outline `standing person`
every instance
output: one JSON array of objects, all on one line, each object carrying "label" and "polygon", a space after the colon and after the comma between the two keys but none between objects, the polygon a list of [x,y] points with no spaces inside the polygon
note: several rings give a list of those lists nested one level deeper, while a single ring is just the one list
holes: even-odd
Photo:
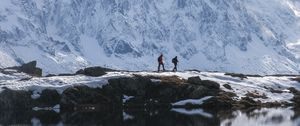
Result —
[{"label": "standing person", "polygon": [[176,72],[177,70],[177,63],[179,62],[177,58],[177,56],[175,56],[172,60],[173,65],[174,64],[173,72]]},{"label": "standing person", "polygon": [[158,58],[158,64],[159,62],[158,69],[158,71],[159,73],[160,69],[161,64],[163,68],[163,71],[165,71],[165,69],[163,61],[163,54],[161,54]]}]

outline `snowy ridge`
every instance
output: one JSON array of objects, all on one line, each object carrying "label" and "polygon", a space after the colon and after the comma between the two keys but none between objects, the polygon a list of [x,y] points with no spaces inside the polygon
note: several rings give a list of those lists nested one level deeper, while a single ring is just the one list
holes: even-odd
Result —
[{"label": "snowy ridge", "polygon": [[[290,102],[294,95],[288,90],[289,87],[293,87],[298,90],[300,90],[300,86],[299,82],[290,80],[294,77],[285,76],[250,77],[243,79],[236,77],[232,77],[223,74],[225,73],[205,72],[188,71],[184,72],[175,72],[177,73],[169,72],[160,73],[148,72],[110,72],[106,75],[99,77],[90,77],[81,75],[71,76],[61,76],[49,77],[33,78],[28,80],[24,80],[24,78],[28,78],[28,76],[24,74],[14,74],[12,75],[0,74],[0,77],[3,78],[0,82],[0,92],[5,88],[3,87],[15,90],[25,90],[34,92],[33,97],[37,98],[41,92],[45,89],[55,89],[61,94],[66,88],[81,85],[85,85],[93,88],[100,87],[108,83],[108,79],[112,78],[127,77],[136,75],[149,76],[147,75],[156,76],[178,76],[184,79],[195,76],[200,76],[201,79],[206,80],[211,80],[217,82],[221,85],[221,89],[230,92],[237,94],[236,100],[244,96],[249,92],[254,92],[267,97],[265,98],[254,98],[254,100],[259,100],[263,102],[276,102],[274,101],[283,102]],[[232,88],[232,90],[229,90],[222,86],[224,84],[229,84]],[[270,89],[279,90],[283,93],[275,93],[270,91]],[[124,100],[127,100],[132,97],[127,96]],[[199,101],[203,101],[203,99]]]},{"label": "snowy ridge", "polygon": [[170,59],[176,55],[180,57],[180,69],[198,69],[202,70],[260,74],[298,73],[300,60],[298,54],[299,50],[298,46],[293,46],[300,38],[300,19],[299,15],[300,9],[300,2],[296,0],[204,0],[197,1],[189,0],[95,0],[82,1],[61,0],[2,0],[0,7],[0,61],[0,67],[13,66],[34,60],[38,60],[38,67],[43,68],[45,73],[69,73],[84,67],[98,65],[117,69],[136,70],[151,70],[156,69],[156,58],[160,53],[164,53],[167,68],[171,67]]}]

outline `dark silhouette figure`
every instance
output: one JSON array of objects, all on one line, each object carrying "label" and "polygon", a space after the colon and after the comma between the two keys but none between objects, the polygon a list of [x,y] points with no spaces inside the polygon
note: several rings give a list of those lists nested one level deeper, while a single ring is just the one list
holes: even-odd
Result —
[{"label": "dark silhouette figure", "polygon": [[172,59],[172,63],[174,64],[174,67],[172,71],[175,72],[177,71],[177,63],[179,62],[177,58],[177,56]]},{"label": "dark silhouette figure", "polygon": [[160,69],[161,64],[163,68],[163,71],[165,71],[165,69],[163,61],[163,54],[161,54],[158,58],[158,64],[159,62],[158,69],[158,71],[159,73]]}]

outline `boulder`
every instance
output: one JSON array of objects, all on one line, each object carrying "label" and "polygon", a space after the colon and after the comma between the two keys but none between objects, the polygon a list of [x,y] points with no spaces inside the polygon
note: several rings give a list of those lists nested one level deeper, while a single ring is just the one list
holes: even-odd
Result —
[{"label": "boulder", "polygon": [[213,90],[211,90],[206,87],[202,86],[194,86],[194,90],[190,93],[189,98],[196,99],[197,99],[207,96],[212,96],[217,95],[217,93],[215,94],[214,95],[215,91]]},{"label": "boulder", "polygon": [[229,84],[225,84],[222,86],[229,90],[232,90],[232,88]]},{"label": "boulder", "polygon": [[43,93],[41,93],[39,98],[35,100],[36,104],[36,106],[41,107],[52,107],[60,103],[60,99],[61,99],[60,95],[56,90],[46,89],[41,92]]},{"label": "boulder", "polygon": [[300,77],[295,77],[293,78],[290,79],[294,81],[300,82]]},{"label": "boulder", "polygon": [[30,109],[34,106],[34,102],[31,97],[31,93],[26,91],[15,90],[7,89],[7,88],[5,89],[0,94],[0,109]]},{"label": "boulder", "polygon": [[130,96],[145,96],[146,92],[146,86],[152,84],[151,80],[148,78],[146,78],[141,76],[137,76],[135,77],[126,77],[110,79],[108,80],[109,84],[113,88],[117,90],[122,94]]},{"label": "boulder", "polygon": [[294,94],[294,98],[293,96],[292,100],[294,102],[294,106],[299,107],[300,105],[300,91],[299,91],[293,87],[287,88],[291,91],[290,92]]},{"label": "boulder", "polygon": [[261,102],[260,101],[256,101],[249,97],[242,97],[240,101],[237,102],[238,106],[241,108],[246,108],[251,107],[262,106]]},{"label": "boulder", "polygon": [[247,75],[235,73],[225,73],[224,75],[232,76],[233,77],[237,77],[241,79],[241,80],[246,79],[247,79]]},{"label": "boulder", "polygon": [[197,85],[201,85],[202,84],[201,81],[202,81],[199,76],[194,76],[196,77],[189,77],[187,81],[188,83]]},{"label": "boulder", "polygon": [[160,77],[161,82],[159,83],[162,84],[167,84],[180,85],[185,83],[185,80],[180,78],[181,77],[175,76],[162,76],[164,77]]},{"label": "boulder", "polygon": [[99,67],[91,67],[83,69],[82,69],[76,72],[76,74],[82,74],[87,76],[91,76],[95,77],[102,76],[106,74],[106,72],[110,71],[114,71],[112,70],[107,68]]},{"label": "boulder", "polygon": [[38,61],[31,61],[31,62],[24,64],[19,67],[12,67],[20,71],[28,74],[34,76],[38,76],[38,77],[42,76],[42,69],[37,67],[36,68],[37,62]]},{"label": "boulder", "polygon": [[176,83],[173,82],[175,81],[162,81],[162,82],[157,84],[155,83],[147,85],[146,90],[146,99],[154,99],[164,104],[175,102],[179,100],[187,99],[190,98],[190,94],[196,89],[197,85],[193,85],[184,83],[184,81],[176,81]]},{"label": "boulder", "polygon": [[117,96],[119,94],[106,94],[106,92],[99,88],[90,88],[86,86],[78,86],[76,87],[72,87],[67,89],[62,93],[60,103],[62,109],[67,110],[81,110],[85,109],[89,110],[90,109],[99,111],[103,111],[117,109],[121,109],[122,107],[122,97],[121,95]]},{"label": "boulder", "polygon": [[179,86],[177,85],[163,84],[159,84],[161,85],[153,85],[151,88],[147,89],[147,94],[146,98],[149,99],[154,99],[160,101],[158,102],[166,103],[170,103],[176,101],[178,98],[178,94]]},{"label": "boulder", "polygon": [[298,94],[299,95],[295,95],[292,100],[294,102],[294,106],[296,106],[300,107],[300,95]]},{"label": "boulder", "polygon": [[291,91],[290,92],[294,93],[295,94],[299,92],[300,92],[300,91],[299,91],[295,88],[294,87],[291,87],[287,89]]},{"label": "boulder", "polygon": [[205,108],[213,110],[222,110],[226,108],[232,108],[235,103],[234,99],[232,98],[236,96],[236,94],[229,92],[220,91],[218,95],[207,100],[202,104],[202,107]]},{"label": "boulder", "polygon": [[220,88],[220,84],[216,82],[209,80],[204,80],[200,83],[202,83],[202,85],[210,89],[214,89],[219,90]]}]

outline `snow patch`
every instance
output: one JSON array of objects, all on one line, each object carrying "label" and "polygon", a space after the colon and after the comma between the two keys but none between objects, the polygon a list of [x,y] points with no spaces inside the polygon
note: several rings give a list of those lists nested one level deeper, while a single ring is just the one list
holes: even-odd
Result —
[{"label": "snow patch", "polygon": [[214,116],[209,113],[203,111],[205,110],[201,109],[193,109],[189,110],[182,108],[172,108],[171,111],[172,111],[183,114],[188,115],[198,115],[203,116],[208,118],[212,118]]},{"label": "snow patch", "polygon": [[129,100],[135,97],[133,96],[131,96],[123,95],[123,104],[127,102]]},{"label": "snow patch", "polygon": [[203,104],[204,101],[209,99],[213,97],[214,96],[206,96],[206,97],[199,99],[188,99],[176,102],[177,103],[172,103],[172,106],[182,106],[190,104],[195,105],[199,105]]},{"label": "snow patch", "polygon": [[127,114],[129,113],[123,112],[123,120],[126,121],[126,120],[130,120],[134,119],[134,116]]},{"label": "snow patch", "polygon": [[42,107],[36,107],[32,108],[32,110],[37,111],[45,110],[46,111],[55,111],[56,113],[60,113],[60,105],[58,104],[52,107],[46,107],[40,108]]}]

